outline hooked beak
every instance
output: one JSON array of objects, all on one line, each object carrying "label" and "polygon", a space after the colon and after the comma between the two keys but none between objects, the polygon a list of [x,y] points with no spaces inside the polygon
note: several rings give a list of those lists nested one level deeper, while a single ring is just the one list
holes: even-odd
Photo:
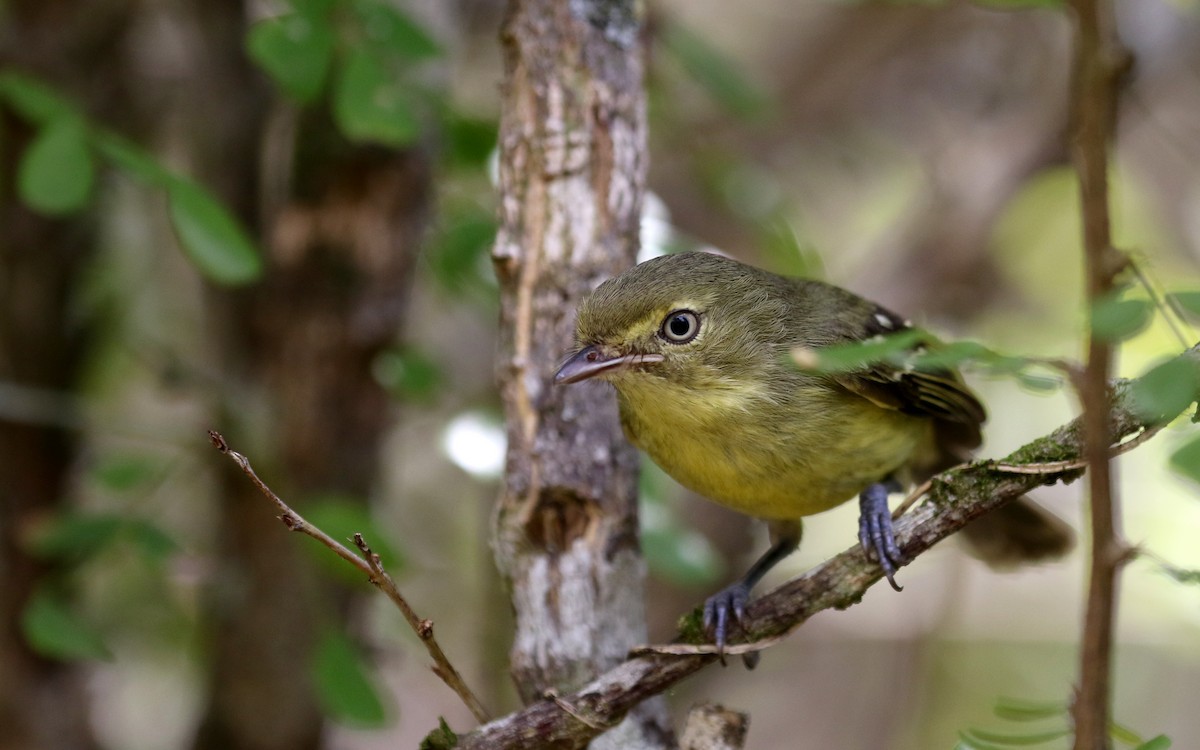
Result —
[{"label": "hooked beak", "polygon": [[578,382],[597,376],[609,371],[636,364],[664,361],[662,354],[629,354],[617,356],[605,356],[596,346],[587,346],[567,360],[559,369],[554,377],[554,384],[563,385]]}]

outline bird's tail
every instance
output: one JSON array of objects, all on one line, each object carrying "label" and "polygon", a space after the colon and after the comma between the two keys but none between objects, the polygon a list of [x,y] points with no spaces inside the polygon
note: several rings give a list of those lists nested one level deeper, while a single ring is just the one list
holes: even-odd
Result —
[{"label": "bird's tail", "polygon": [[1025,496],[970,522],[960,533],[970,554],[984,561],[992,568],[1002,570],[1013,568],[1023,563],[1040,562],[1058,558],[1066,554],[1074,545],[1074,532],[1067,523]]}]

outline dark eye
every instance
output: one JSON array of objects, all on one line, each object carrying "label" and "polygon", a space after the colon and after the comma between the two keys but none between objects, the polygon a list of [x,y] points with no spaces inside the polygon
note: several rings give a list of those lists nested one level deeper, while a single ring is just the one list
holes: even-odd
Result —
[{"label": "dark eye", "polygon": [[669,314],[664,320],[661,328],[660,335],[669,342],[680,344],[688,342],[695,338],[699,331],[700,322],[696,313],[686,310],[678,310]]}]

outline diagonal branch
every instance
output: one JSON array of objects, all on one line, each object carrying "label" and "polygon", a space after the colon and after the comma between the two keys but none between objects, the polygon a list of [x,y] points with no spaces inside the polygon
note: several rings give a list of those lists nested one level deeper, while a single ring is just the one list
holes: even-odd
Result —
[{"label": "diagonal branch", "polygon": [[432,621],[419,618],[402,594],[394,580],[383,567],[379,555],[370,550],[361,534],[354,534],[355,543],[362,555],[358,555],[320,529],[311,524],[289,506],[257,475],[244,455],[232,450],[219,432],[210,429],[208,434],[213,446],[233,460],[263,494],[274,503],[281,513],[279,518],[290,530],[303,533],[315,539],[364,573],[370,582],[386,595],[398,608],[426,648],[434,663],[432,671],[456,693],[479,722],[489,721],[489,714],[445,654],[434,636]]},{"label": "diagonal branch", "polygon": [[[640,702],[663,691],[717,659],[713,654],[672,655],[660,653],[640,653],[598,677],[576,692],[540,701],[457,738],[454,747],[498,750],[507,748],[582,748],[606,727],[612,726]],[[1077,462],[1083,451],[1083,424],[1079,418],[1028,444],[1002,460],[1005,470],[996,469],[991,461],[983,461],[951,469],[933,479],[927,500],[896,523],[897,539],[907,559],[913,559],[978,517],[1042,485],[1073,481],[1083,474],[1078,467],[1054,474],[1015,473],[1007,469],[1014,465]],[[746,632],[756,649],[775,643],[822,609],[845,609],[859,601],[865,592],[882,577],[879,566],[868,561],[857,545],[756,600],[748,607]],[[1158,427],[1163,420],[1149,420],[1136,411],[1129,380],[1119,380],[1110,387],[1109,439],[1114,445]],[[695,644],[707,642],[694,612],[686,620],[679,640]],[[1200,365],[1200,344],[1181,355]]]}]

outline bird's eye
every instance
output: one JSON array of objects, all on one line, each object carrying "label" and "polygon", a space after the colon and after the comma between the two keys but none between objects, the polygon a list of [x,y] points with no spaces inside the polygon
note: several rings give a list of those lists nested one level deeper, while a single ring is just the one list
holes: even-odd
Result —
[{"label": "bird's eye", "polygon": [[695,338],[699,331],[700,323],[697,313],[687,310],[677,310],[667,315],[662,324],[660,334],[667,341],[678,344],[686,343]]}]

